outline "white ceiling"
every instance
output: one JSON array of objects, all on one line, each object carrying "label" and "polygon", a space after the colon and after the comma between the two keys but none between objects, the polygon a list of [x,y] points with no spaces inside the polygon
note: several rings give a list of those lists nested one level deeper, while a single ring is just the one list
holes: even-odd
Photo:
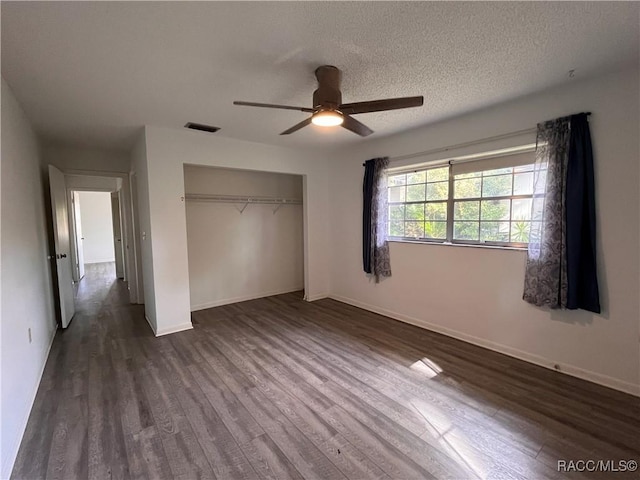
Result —
[{"label": "white ceiling", "polygon": [[308,127],[288,137],[278,134],[306,117],[301,112],[232,106],[233,99],[311,107],[311,96],[315,86],[314,68],[327,63],[343,69],[343,102],[352,102],[399,96],[425,95],[424,107],[356,117],[376,131],[373,138],[430,123],[570,81],[567,72],[575,68],[577,79],[639,64],[639,3],[528,2],[524,3],[367,2],[2,2],[2,73],[37,130],[48,142],[126,150],[143,124],[181,128],[188,120],[222,127],[218,135],[266,143],[295,146],[330,146],[367,141],[341,128]]}]

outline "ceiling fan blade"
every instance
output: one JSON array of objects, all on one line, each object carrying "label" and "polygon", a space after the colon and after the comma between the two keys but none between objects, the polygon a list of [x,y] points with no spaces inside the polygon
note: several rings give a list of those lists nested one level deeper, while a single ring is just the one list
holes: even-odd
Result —
[{"label": "ceiling fan blade", "polygon": [[286,130],[279,135],[287,135],[293,133],[310,124],[312,119],[312,117],[310,117]]},{"label": "ceiling fan blade", "polygon": [[283,105],[271,104],[260,103],[239,101],[234,101],[233,103],[234,105],[247,106],[269,108],[292,110],[312,113],[315,111],[311,108],[300,107],[292,106],[287,106]]},{"label": "ceiling fan blade", "polygon": [[399,109],[422,106],[424,102],[424,96],[415,96],[413,97],[406,97],[360,102],[346,104],[342,104],[339,109],[342,113],[347,115]]},{"label": "ceiling fan blade", "polygon": [[357,120],[347,115],[343,115],[343,122],[341,126],[346,129],[363,137],[365,137],[373,133],[371,129]]}]

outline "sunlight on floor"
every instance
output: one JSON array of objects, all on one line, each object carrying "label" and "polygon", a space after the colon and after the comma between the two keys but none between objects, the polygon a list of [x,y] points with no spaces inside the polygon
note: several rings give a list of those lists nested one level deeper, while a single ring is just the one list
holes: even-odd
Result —
[{"label": "sunlight on floor", "polygon": [[426,357],[413,363],[409,368],[424,374],[428,378],[432,378],[436,376],[443,371],[439,365],[429,359]]},{"label": "sunlight on floor", "polygon": [[488,474],[488,469],[479,452],[472,446],[470,441],[459,428],[450,421],[448,416],[433,405],[433,404],[420,399],[412,399],[409,404],[425,419],[426,431],[419,437],[430,443],[436,443],[446,454],[463,468],[468,471],[472,478],[485,479]]}]

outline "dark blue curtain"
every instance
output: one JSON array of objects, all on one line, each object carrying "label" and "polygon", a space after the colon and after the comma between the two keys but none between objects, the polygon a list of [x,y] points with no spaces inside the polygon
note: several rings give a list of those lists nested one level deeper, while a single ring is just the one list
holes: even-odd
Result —
[{"label": "dark blue curtain", "polygon": [[391,269],[389,255],[389,249],[387,241],[387,216],[388,212],[386,182],[386,171],[389,161],[388,157],[371,159],[365,163],[365,172],[363,186],[363,268],[366,273],[372,275],[376,282],[379,282],[381,277],[391,277]]},{"label": "dark blue curtain", "polygon": [[567,290],[566,309],[582,309],[597,313],[601,312],[597,277],[596,256],[595,186],[592,145],[587,113],[570,116],[570,132],[566,184],[566,244],[567,266]]},{"label": "dark blue curtain", "polygon": [[373,243],[372,234],[372,213],[374,198],[375,174],[375,158],[364,163],[365,169],[363,185],[363,230],[362,234],[363,246],[363,271],[369,274],[373,273],[372,256],[373,251],[372,247]]}]

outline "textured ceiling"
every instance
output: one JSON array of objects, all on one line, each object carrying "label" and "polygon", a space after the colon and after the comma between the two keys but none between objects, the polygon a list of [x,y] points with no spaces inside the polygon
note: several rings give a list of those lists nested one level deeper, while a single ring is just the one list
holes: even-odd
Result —
[{"label": "textured ceiling", "polygon": [[639,3],[528,2],[524,3],[431,2],[2,2],[2,73],[37,130],[49,142],[127,150],[143,124],[181,128],[188,120],[222,127],[218,135],[274,144],[297,146],[331,146],[366,141],[341,128],[308,127],[284,138],[277,134],[306,117],[301,112],[232,106],[234,100],[309,106],[315,85],[314,70],[320,64],[333,64],[343,70],[343,102],[351,102],[398,96],[425,95],[424,107],[356,116],[375,131],[373,138],[412,128],[567,82],[569,69],[579,78],[637,65],[639,56]]}]

